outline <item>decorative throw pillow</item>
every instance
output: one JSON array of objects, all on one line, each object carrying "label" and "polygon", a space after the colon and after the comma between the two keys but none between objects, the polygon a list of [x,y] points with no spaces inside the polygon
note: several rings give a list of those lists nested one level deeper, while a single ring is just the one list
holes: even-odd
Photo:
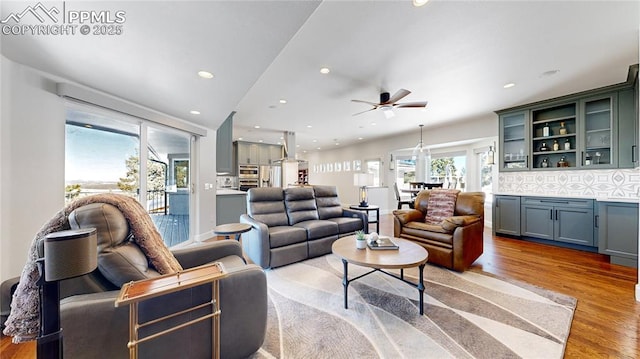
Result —
[{"label": "decorative throw pillow", "polygon": [[453,216],[457,196],[460,191],[455,189],[432,189],[430,192],[427,204],[427,212],[425,218],[425,223],[434,224],[439,224],[446,218]]}]

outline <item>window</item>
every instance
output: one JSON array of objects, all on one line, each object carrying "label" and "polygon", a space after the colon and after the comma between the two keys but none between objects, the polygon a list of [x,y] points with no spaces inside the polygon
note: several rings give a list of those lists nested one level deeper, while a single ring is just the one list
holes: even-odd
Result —
[{"label": "window", "polygon": [[189,180],[189,160],[174,160],[173,166],[174,170],[174,175],[176,187],[179,189],[184,188],[188,188]]},{"label": "window", "polygon": [[373,186],[381,186],[382,184],[381,177],[381,173],[382,163],[380,159],[373,159],[371,160],[365,160],[365,169],[366,173],[369,173],[373,175]]}]

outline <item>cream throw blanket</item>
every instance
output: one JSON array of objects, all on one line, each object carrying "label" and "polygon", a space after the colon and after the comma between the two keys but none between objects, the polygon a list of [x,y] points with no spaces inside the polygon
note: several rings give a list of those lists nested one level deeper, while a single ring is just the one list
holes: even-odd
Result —
[{"label": "cream throw blanket", "polygon": [[105,203],[113,205],[121,211],[128,222],[135,241],[148,258],[151,265],[161,274],[175,273],[183,269],[164,243],[151,218],[136,199],[122,195],[112,194],[99,194],[81,198],[69,204],[42,227],[33,240],[28,254],[27,261],[20,277],[20,281],[14,294],[11,305],[11,312],[5,324],[4,334],[13,337],[12,342],[18,343],[37,339],[39,332],[39,288],[36,284],[39,277],[36,262],[38,258],[37,243],[49,233],[70,229],[68,217],[73,210],[82,206],[93,203]]}]

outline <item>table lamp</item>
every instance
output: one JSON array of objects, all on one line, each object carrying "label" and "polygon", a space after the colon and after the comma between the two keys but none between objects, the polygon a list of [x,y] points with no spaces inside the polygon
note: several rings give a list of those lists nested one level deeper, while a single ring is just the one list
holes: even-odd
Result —
[{"label": "table lamp", "polygon": [[44,256],[37,261],[40,277],[38,281],[40,287],[40,331],[37,341],[37,359],[62,358],[62,331],[60,323],[60,281],[66,279],[80,276],[92,272],[97,266],[97,237],[95,228],[87,228],[88,229],[71,230],[55,232],[46,235],[44,241]]},{"label": "table lamp", "polygon": [[368,199],[367,186],[373,185],[373,175],[368,173],[355,173],[354,176],[354,186],[359,186],[359,202],[360,200],[359,206],[364,207],[368,207]]}]

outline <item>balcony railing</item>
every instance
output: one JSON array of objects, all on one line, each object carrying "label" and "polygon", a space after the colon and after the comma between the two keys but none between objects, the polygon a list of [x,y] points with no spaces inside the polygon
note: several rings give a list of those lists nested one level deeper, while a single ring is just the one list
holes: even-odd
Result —
[{"label": "balcony railing", "polygon": [[[165,190],[151,190],[147,191],[146,200],[146,209],[149,214],[167,214],[167,196]],[[119,194],[132,197],[139,197],[135,193],[118,190],[82,190],[79,192],[75,191],[69,192],[65,192],[65,204],[68,204],[74,200],[91,195],[109,193]]]}]

